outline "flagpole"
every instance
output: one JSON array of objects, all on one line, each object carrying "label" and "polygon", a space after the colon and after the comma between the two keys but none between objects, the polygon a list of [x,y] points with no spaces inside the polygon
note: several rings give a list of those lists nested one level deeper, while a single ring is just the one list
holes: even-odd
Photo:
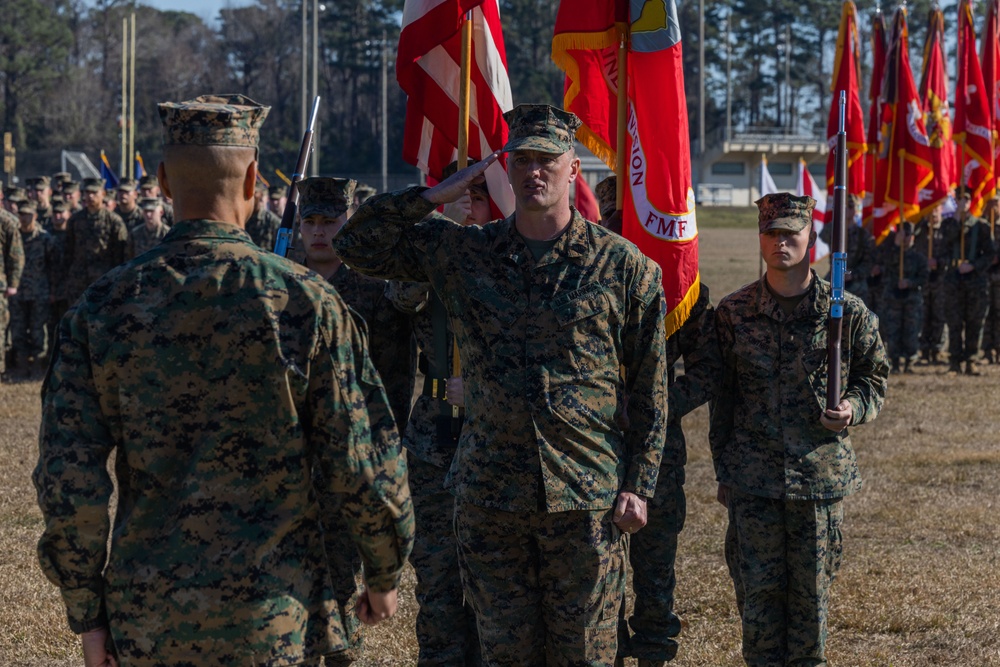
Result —
[{"label": "flagpole", "polygon": [[[904,226],[905,222],[904,209],[905,159],[905,151],[902,149],[898,150],[899,164],[899,230],[904,232],[904,240],[905,238],[905,231]],[[899,248],[899,269],[898,276],[899,280],[903,280],[904,270],[904,243],[900,241]]]},{"label": "flagpole", "polygon": [[[459,112],[458,155],[457,168],[462,169],[466,167],[468,162],[471,79],[472,39],[472,12],[470,9],[462,20],[461,75],[459,105]],[[453,338],[452,353],[452,377],[456,378],[461,377],[461,364],[457,336]],[[451,411],[453,435],[457,435],[460,425],[458,421],[460,416],[459,407],[453,404]]]},{"label": "flagpole", "polygon": [[136,26],[136,18],[135,13],[132,13],[130,27],[130,51],[129,64],[130,68],[129,101],[129,115],[128,128],[129,132],[128,159],[127,166],[129,171],[122,174],[122,178],[126,178],[126,173],[131,173],[130,177],[134,177],[135,144],[134,106],[135,102],[135,64],[136,42],[135,36]]},{"label": "flagpole", "polygon": [[462,22],[461,75],[459,106],[458,161],[457,168],[462,169],[466,167],[468,162],[469,122],[470,112],[472,31],[471,10],[464,17]]},{"label": "flagpole", "polygon": [[[761,165],[760,188],[759,193],[761,197],[763,197],[764,185],[764,174],[766,163],[766,156],[762,152],[761,157]],[[758,244],[758,280],[760,280],[764,272],[764,264],[762,251],[759,248],[759,242]]]},{"label": "flagpole", "polygon": [[[964,170],[965,162],[965,155],[964,142],[959,144],[960,151],[959,164],[960,192],[960,200],[965,198],[966,191],[966,186]],[[960,220],[960,261],[965,261],[965,227],[964,220]],[[971,209],[971,201],[969,206]]]},{"label": "flagpole", "polygon": [[626,152],[627,100],[628,75],[627,70],[627,35],[623,32],[620,41],[617,57],[618,76],[617,89],[617,126],[616,171],[616,210],[623,211],[624,206],[624,191],[625,185],[628,180]]},{"label": "flagpole", "polygon": [[120,172],[124,173],[127,156],[127,138],[128,98],[127,92],[128,36],[128,24],[127,19],[123,17],[122,24],[122,55],[121,88],[121,153]]}]

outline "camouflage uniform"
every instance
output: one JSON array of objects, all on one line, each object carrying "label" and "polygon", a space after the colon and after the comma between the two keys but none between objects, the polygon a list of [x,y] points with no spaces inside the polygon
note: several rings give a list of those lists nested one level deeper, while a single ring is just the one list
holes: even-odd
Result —
[{"label": "camouflage uniform", "polygon": [[[465,591],[476,612],[484,661],[488,664],[609,664],[615,660],[617,616],[623,590],[624,539],[611,520],[611,509],[621,490],[652,498],[662,453],[666,397],[662,287],[659,269],[629,243],[572,213],[572,222],[550,250],[536,262],[510,217],[484,226],[463,227],[431,213],[434,208],[415,187],[398,194],[373,197],[360,208],[334,242],[336,252],[357,270],[389,279],[429,282],[445,303],[459,342],[466,399],[466,421],[446,483],[457,496],[455,519]],[[624,431],[619,425],[619,365],[627,367],[631,427]],[[568,571],[576,582],[557,592],[554,583],[565,580]]]},{"label": "camouflage uniform", "polygon": [[31,232],[20,231],[25,260],[25,265],[17,295],[10,299],[11,321],[11,335],[14,351],[22,361],[32,357],[39,360],[46,352],[46,329],[50,316],[50,299],[55,280],[59,256],[51,237],[36,221]]},{"label": "camouflage uniform", "polygon": [[127,229],[119,216],[102,207],[95,213],[91,213],[85,208],[74,214],[67,223],[67,232],[65,244],[65,261],[68,266],[68,273],[65,289],[68,300],[72,303],[80,296],[86,287],[98,278],[125,261],[125,257],[128,235]]},{"label": "camouflage uniform", "polygon": [[136,257],[159,245],[171,229],[161,222],[155,229],[151,231],[145,221],[133,227],[129,232],[126,255],[128,260]]},{"label": "camouflage uniform", "polygon": [[140,208],[137,204],[131,212],[126,213],[122,211],[121,207],[116,207],[115,213],[123,222],[128,230],[132,230],[137,226],[142,224],[146,221]]},{"label": "camouflage uniform", "polygon": [[262,206],[247,220],[245,228],[247,232],[258,246],[267,251],[273,251],[275,246],[277,231],[281,224],[281,219],[276,215]]},{"label": "camouflage uniform", "polygon": [[[737,558],[729,564],[738,574],[738,597],[743,596],[743,657],[750,667],[781,665],[825,665],[826,621],[830,587],[840,561],[842,497],[860,489],[861,481],[847,430],[834,434],[819,422],[826,400],[827,325],[830,306],[830,284],[812,272],[810,287],[788,316],[766,285],[766,276],[722,299],[715,313],[724,366],[719,394],[713,405],[710,439],[717,480],[730,488],[730,515],[734,523],[735,544],[726,546]],[[858,298],[848,293],[844,304],[841,367],[842,396],[852,405],[854,425],[875,419],[884,401],[888,365],[875,317]],[[770,205],[790,196],[781,193],[761,199],[761,232],[783,219]],[[801,230],[811,221],[811,205],[798,216]]]},{"label": "camouflage uniform", "polygon": [[898,359],[904,359],[908,368],[910,361],[919,353],[919,336],[923,319],[923,288],[927,283],[929,275],[926,257],[913,247],[905,251],[903,257],[903,278],[910,281],[911,287],[905,290],[898,289],[900,256],[899,247],[894,245],[896,252],[887,255],[888,260],[885,266],[886,276],[886,283],[882,297],[884,314],[880,319],[882,337],[894,370],[898,370]]},{"label": "camouflage uniform", "polygon": [[[846,244],[847,260],[847,273],[845,277],[845,288],[867,304],[869,300],[868,280],[875,257],[875,241],[870,232],[867,228],[849,222],[847,226]],[[833,224],[826,224],[820,232],[819,237],[824,243],[831,244],[832,238]],[[827,280],[831,277],[828,271]]]},{"label": "camouflage uniform", "polygon": [[[66,226],[59,230],[54,227],[49,232],[55,267],[51,275],[51,283],[50,288],[52,295],[52,301],[50,307],[50,317],[48,327],[50,338],[53,339],[58,328],[58,324],[68,308],[69,304],[65,292],[65,285],[67,274],[67,267],[65,259],[65,241],[67,233]],[[65,206],[63,203],[58,206]]]},{"label": "camouflage uniform", "polygon": [[[983,348],[993,362],[1000,363],[1000,263],[995,259],[988,269],[988,310],[984,329]],[[998,243],[995,257],[1000,259],[1000,243]]]},{"label": "camouflage uniform", "polygon": [[[375,592],[396,588],[414,533],[404,460],[383,387],[365,351],[362,331],[336,291],[316,274],[258,248],[239,226],[206,220],[186,220],[176,225],[158,247],[95,282],[63,321],[44,391],[39,461],[34,477],[46,526],[38,548],[43,571],[62,591],[74,632],[108,626],[123,665],[293,665],[343,650],[348,645],[324,547],[324,520],[341,516],[363,555],[367,585]],[[160,106],[167,143],[211,140],[220,98]],[[246,97],[228,98],[224,118],[259,125],[267,108],[245,105]],[[113,489],[105,461],[115,447],[119,505],[108,551],[108,503]],[[256,144],[256,132],[221,138]],[[203,131],[190,135],[185,130],[196,123]]]},{"label": "camouflage uniform", "polygon": [[[415,352],[409,315],[395,308],[386,298],[387,282],[361,275],[342,263],[338,269],[328,280],[362,323],[370,357],[385,387],[390,407],[399,432],[405,427],[413,395],[415,376]],[[351,542],[346,527],[335,520],[327,521],[327,551],[330,556],[334,584],[348,623],[359,626],[351,641],[351,656],[360,656],[361,644],[360,624],[354,611],[357,595],[356,578],[361,575],[361,560]],[[346,213],[351,203],[354,180],[349,179],[309,178],[299,182],[299,212],[302,220],[314,214],[337,219]],[[274,234],[268,231],[270,246],[273,250]],[[275,219],[281,225],[277,216],[260,209]]]},{"label": "camouflage uniform", "polygon": [[[16,216],[7,215],[11,217],[0,216],[0,374],[6,371],[7,344],[6,339],[10,316],[6,290],[11,288],[18,289],[25,264],[25,259],[19,229],[19,221]],[[15,218],[12,222],[10,217]]]},{"label": "camouflage uniform", "polygon": [[[478,635],[474,613],[465,599],[461,581],[455,574],[459,569],[458,551],[452,524],[454,498],[445,487],[446,472],[454,456],[465,410],[460,410],[458,421],[453,423],[451,406],[444,400],[444,382],[450,375],[450,360],[455,338],[443,304],[427,283],[390,282],[388,297],[397,308],[412,313],[413,329],[421,353],[420,367],[424,375],[423,388],[413,407],[403,438],[403,445],[407,450],[411,492],[418,530],[410,560],[417,577],[415,595],[419,605],[415,628],[419,647],[418,664],[422,667],[438,665],[478,665],[480,660]],[[445,358],[438,358],[443,349]]]},{"label": "camouflage uniform", "polygon": [[[712,398],[721,366],[715,330],[714,313],[707,286],[701,283],[699,297],[683,326],[666,340],[669,412],[666,441],[655,494],[648,504],[648,524],[632,537],[629,552],[635,598],[634,612],[629,621],[633,633],[628,654],[643,660],[668,662],[676,654],[681,622],[674,610],[675,564],[678,536],[685,523],[686,501],[683,485],[685,480],[686,444],[681,425],[681,418]],[[676,363],[683,358],[684,374],[676,375]]]},{"label": "camouflage uniform", "polygon": [[927,284],[923,290],[923,318],[920,335],[920,351],[926,360],[936,359],[938,354],[944,349],[945,306],[944,283],[943,276],[950,259],[948,249],[945,244],[940,225],[934,229],[932,239],[928,234],[928,219],[919,224],[914,249],[927,259],[928,255],[928,241],[930,237],[930,255],[937,260],[938,268],[929,271]]},{"label": "camouflage uniform", "polygon": [[[944,277],[945,313],[948,324],[949,350],[949,362],[953,371],[964,361],[969,369],[979,353],[987,305],[988,271],[995,252],[988,223],[979,218],[970,215],[963,224],[953,217],[942,222],[943,245],[948,261]],[[964,227],[964,256],[975,268],[970,274],[960,274],[958,268],[962,255],[962,231]]]}]

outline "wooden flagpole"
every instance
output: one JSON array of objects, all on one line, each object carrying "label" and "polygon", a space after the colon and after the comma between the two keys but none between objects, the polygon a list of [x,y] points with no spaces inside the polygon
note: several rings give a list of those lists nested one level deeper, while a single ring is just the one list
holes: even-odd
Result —
[{"label": "wooden flagpole", "polygon": [[458,158],[457,166],[459,170],[465,168],[468,162],[468,152],[471,82],[472,19],[470,10],[465,16],[462,23],[461,74],[459,109]]},{"label": "wooden flagpole", "polygon": [[[905,225],[904,206],[905,165],[905,151],[901,148],[898,152],[899,162],[899,216],[898,231],[902,231],[905,236],[904,223]],[[900,241],[899,248],[899,265],[898,276],[899,280],[903,280],[904,270],[904,243]]]},{"label": "wooden flagpole", "polygon": [[[964,199],[966,192],[966,186],[964,169],[965,163],[965,153],[964,142],[959,145],[960,150],[959,165],[960,191],[960,200]],[[959,220],[960,228],[960,262],[965,262],[965,224],[964,219]],[[971,206],[971,202],[967,207],[966,216]]]},{"label": "wooden flagpole", "polygon": [[[462,23],[461,74],[459,106],[459,122],[457,167],[460,171],[468,165],[468,155],[471,83],[472,35],[472,15],[471,10],[465,16]],[[461,377],[461,365],[459,349],[456,336],[453,340],[452,353],[452,377],[456,378]],[[456,430],[457,422],[459,416],[459,406],[452,405],[453,430]]]},{"label": "wooden flagpole", "polygon": [[128,19],[123,17],[122,24],[122,50],[121,93],[121,152],[120,173],[124,173],[126,164],[128,147],[127,143],[128,95],[128,84],[127,80],[128,64]]},{"label": "wooden flagpole", "polygon": [[130,70],[129,79],[129,104],[128,127],[129,138],[127,159],[125,172],[120,176],[123,178],[132,178],[134,174],[135,150],[135,125],[134,121],[135,89],[136,22],[136,18],[135,13],[132,13],[130,23],[130,47],[129,66]]}]

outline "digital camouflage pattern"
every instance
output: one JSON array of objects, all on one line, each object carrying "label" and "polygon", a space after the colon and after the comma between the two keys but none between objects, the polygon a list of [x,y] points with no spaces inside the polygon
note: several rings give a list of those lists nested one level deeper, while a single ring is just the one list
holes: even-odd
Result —
[{"label": "digital camouflage pattern", "polygon": [[466,665],[473,667],[481,664],[476,618],[471,606],[465,599],[461,578],[457,575],[460,567],[454,528],[454,497],[443,487],[447,468],[428,463],[415,456],[408,455],[409,479],[417,528],[410,560],[417,578],[415,595],[419,608],[414,625],[419,649],[417,663],[419,667],[448,667]]},{"label": "digital camouflage pattern", "polygon": [[52,284],[50,286],[54,300],[50,305],[50,317],[48,328],[50,339],[54,339],[56,333],[58,329],[58,324],[69,305],[66,294],[65,286],[67,278],[67,265],[65,253],[65,241],[67,233],[65,226],[61,229],[55,229],[49,230],[49,234],[55,259],[55,269],[51,275]]},{"label": "digital camouflage pattern", "polygon": [[812,197],[806,196],[798,196],[785,192],[766,195],[755,202],[758,208],[758,220],[759,232],[763,234],[770,230],[785,230],[793,232],[798,232],[812,224],[812,213],[816,203]]},{"label": "digital camouflage pattern", "polygon": [[598,200],[602,219],[607,219],[614,213],[617,207],[617,179],[616,175],[611,175],[599,182],[596,186],[594,192]]},{"label": "digital camouflage pattern", "polygon": [[[668,416],[666,442],[655,494],[647,503],[648,520],[646,527],[631,536],[629,555],[635,600],[633,613],[628,623],[633,633],[627,653],[633,657],[655,661],[672,659],[678,648],[676,639],[681,629],[681,621],[674,611],[675,565],[678,537],[684,525],[686,514],[685,482],[686,444],[680,418],[711,400],[722,368],[708,285],[701,283],[699,297],[682,327],[666,340],[668,375]],[[676,365],[683,358],[683,374],[678,375]]]},{"label": "digital camouflage pattern", "polygon": [[[743,657],[748,667],[773,667],[777,665],[808,665],[812,667],[825,667],[828,611],[831,587],[841,562],[843,502],[840,498],[811,501],[772,499],[735,491],[731,495],[730,506],[737,557],[732,564],[738,573],[737,587],[744,600],[742,609]],[[782,586],[773,582],[787,582]]]},{"label": "digital camouflage pattern", "polygon": [[[789,318],[765,286],[764,277],[723,298],[715,312],[724,371],[712,414],[711,447],[718,481],[749,494],[772,498],[819,499],[846,496],[862,487],[855,455],[847,430],[834,434],[819,423],[826,401],[827,367],[827,333],[831,285],[814,274],[808,292]],[[850,402],[853,410],[852,426],[867,423],[876,417],[885,399],[888,362],[875,317],[858,298],[848,293],[844,305],[841,368],[842,397]]]},{"label": "digital camouflage pattern", "polygon": [[46,328],[49,318],[50,296],[55,285],[59,256],[58,251],[50,235],[42,229],[36,220],[30,232],[20,231],[21,241],[25,259],[25,264],[17,294],[10,299],[11,321],[11,336],[14,349],[19,355],[38,357],[46,351]]},{"label": "digital camouflage pattern", "polygon": [[[738,605],[742,606],[744,660],[751,666],[804,664],[825,665],[824,647],[830,583],[840,561],[840,498],[860,489],[861,480],[847,429],[835,434],[819,421],[826,404],[827,336],[831,286],[813,272],[809,289],[790,315],[786,315],[761,278],[722,299],[715,313],[723,362],[721,384],[711,412],[710,443],[718,482],[729,487],[730,528],[726,538],[726,559],[734,579]],[[872,421],[883,406],[887,383],[888,365],[876,318],[857,297],[847,292],[844,306],[841,369],[842,396],[853,408],[852,426]]]},{"label": "digital camouflage pattern", "polygon": [[416,352],[410,315],[398,309],[387,299],[388,282],[383,280],[367,277],[342,264],[329,280],[343,299],[364,320],[369,353],[373,363],[386,389],[390,406],[400,433],[404,432],[409,416],[415,382],[416,362]]},{"label": "digital camouflage pattern", "polygon": [[[435,398],[431,393],[435,369],[442,367],[442,360],[436,359],[434,325],[431,309],[431,301],[434,296],[428,283],[390,281],[386,296],[396,309],[410,314],[414,336],[417,346],[421,352],[420,366],[425,376],[423,390],[414,403],[402,437],[403,445],[409,455],[440,468],[448,469],[455,454],[455,443],[450,437],[446,439],[439,438],[437,420],[444,402],[441,385],[450,373],[439,379],[439,397]],[[446,316],[445,321],[445,350],[453,350],[454,334]],[[443,361],[443,368],[450,368],[450,358]]]},{"label": "digital camouflage pattern", "polygon": [[931,268],[928,259],[928,282],[923,291],[923,319],[920,335],[920,350],[928,356],[931,352],[938,353],[944,349],[944,328],[945,324],[943,276],[949,261],[949,250],[945,243],[940,224],[933,228],[932,236],[928,235],[929,220],[925,219],[919,223],[914,245],[914,249],[926,258],[934,258],[937,264],[937,268]]},{"label": "digital camouflage pattern", "polygon": [[19,220],[14,216],[13,222],[7,218],[0,217],[0,373],[6,372],[6,332],[9,324],[10,316],[8,301],[6,290],[10,288],[18,289],[24,268],[25,260],[19,229]]},{"label": "digital camouflage pattern", "polygon": [[277,232],[281,224],[281,218],[263,206],[251,215],[245,225],[245,229],[255,243],[262,249],[273,252],[276,240]]},{"label": "digital camouflage pattern", "polygon": [[144,216],[143,221],[129,230],[126,255],[129,260],[139,256],[160,244],[170,230],[168,226],[161,222],[152,230],[147,226]]},{"label": "digital camouflage pattern", "polygon": [[[868,280],[874,260],[876,246],[873,238],[868,228],[851,223],[847,225],[845,250],[847,254],[847,272],[845,276],[845,289],[852,293],[867,304],[869,299]],[[820,240],[829,245],[832,241],[833,224],[825,224],[819,235]],[[830,280],[829,270],[825,279]]]},{"label": "digital camouflage pattern", "polygon": [[503,114],[509,128],[508,141],[502,150],[506,152],[521,150],[531,150],[555,154],[562,154],[573,148],[576,131],[581,125],[580,119],[571,112],[544,104],[521,104]]},{"label": "digital camouflage pattern", "polygon": [[[411,188],[400,193],[374,196],[355,213],[333,242],[336,253],[358,271],[385,279],[429,282],[446,304],[459,344],[466,398],[466,418],[447,482],[459,498],[471,504],[512,512],[610,509],[621,490],[652,498],[662,453],[666,410],[666,380],[663,314],[665,305],[658,267],[633,245],[573,213],[572,222],[550,251],[536,263],[510,217],[482,226],[464,227],[432,212],[435,206],[422,197],[423,188]],[[630,428],[621,428],[620,369],[624,365],[628,379]]]},{"label": "digital camouflage pattern", "polygon": [[65,242],[65,261],[68,267],[65,291],[68,300],[73,303],[90,284],[109,271],[124,262],[127,248],[128,232],[120,217],[102,207],[97,212],[92,214],[86,208],[72,215],[67,224],[67,232]]},{"label": "digital camouflage pattern", "polygon": [[353,205],[354,193],[357,183],[352,179],[317,177],[303,179],[298,186],[300,196],[300,208],[299,215],[303,218],[313,215],[321,215],[333,218],[341,217]]},{"label": "digital camouflage pattern", "polygon": [[249,147],[256,148],[259,142],[260,128],[271,108],[262,105],[243,95],[205,95],[179,103],[167,102],[157,105],[163,128],[163,145],[198,145],[202,146],[217,145]]},{"label": "digital camouflage pattern", "polygon": [[[391,281],[387,297],[398,309],[411,314],[414,335],[421,353],[420,367],[424,374],[423,389],[413,406],[402,440],[408,456],[411,492],[418,530],[410,560],[417,578],[415,595],[419,605],[415,626],[419,648],[418,665],[425,667],[436,665],[477,665],[479,640],[474,614],[465,599],[461,583],[454,575],[459,569],[458,552],[453,529],[454,497],[445,488],[445,478],[456,448],[456,440],[451,437],[451,408],[444,400],[441,384],[451,372],[439,376],[439,397],[432,396],[435,368],[450,368],[449,359],[436,359],[435,322],[431,301],[436,298],[428,283]],[[437,326],[444,326],[444,350],[453,350],[454,337],[445,315]],[[438,425],[442,417],[447,420],[447,432],[443,438]],[[465,415],[461,409],[459,420]]]},{"label": "digital camouflage pattern", "polygon": [[[367,584],[375,592],[396,587],[413,538],[413,519],[405,466],[383,388],[365,352],[362,334],[337,292],[316,274],[256,247],[242,229],[226,223],[189,220],[177,224],[158,247],[93,284],[64,320],[44,385],[39,460],[33,476],[46,527],[38,546],[43,571],[62,591],[72,629],[79,632],[107,624],[124,665],[291,665],[346,648],[345,633],[324,546],[325,517],[342,517],[364,561]],[[105,463],[115,447],[119,501],[108,553],[108,505],[113,488]]]},{"label": "digital camouflage pattern", "polygon": [[[510,512],[480,507],[460,499],[456,501],[454,525],[462,562],[463,583],[477,617],[484,664],[493,667],[509,665],[571,665],[577,667],[603,667],[613,665],[616,658],[619,609],[624,600],[627,539],[612,522],[612,510],[549,512],[543,510]],[[538,581],[556,582],[540,594]],[[535,567],[525,567],[525,563],[535,563]]]},{"label": "digital camouflage pattern", "polygon": [[911,282],[911,287],[905,290],[898,287],[900,261],[899,246],[893,245],[895,252],[887,253],[886,276],[886,285],[882,296],[883,314],[880,318],[881,332],[890,360],[915,358],[920,349],[919,338],[923,320],[923,289],[927,283],[929,275],[926,256],[911,248],[905,251],[902,259],[903,267],[903,278]]},{"label": "digital camouflage pattern", "polygon": [[984,327],[983,344],[984,351],[991,353],[995,362],[1000,361],[1000,264],[996,264],[991,267],[988,288],[988,309]]},{"label": "digital camouflage pattern", "polygon": [[[126,229],[130,231],[139,225],[144,224],[145,218],[142,211],[137,204],[129,213],[122,210],[122,207],[117,206],[114,213],[119,216],[125,225]],[[135,255],[128,255],[127,258],[130,259]]]},{"label": "digital camouflage pattern", "polygon": [[[953,369],[958,363],[975,361],[979,354],[987,307],[988,273],[995,251],[988,222],[970,215],[963,223],[954,218],[947,218],[942,223],[943,244],[948,262],[944,277],[944,303],[945,319],[948,324],[949,360]],[[960,274],[958,267],[963,257],[974,266],[972,273]]]}]

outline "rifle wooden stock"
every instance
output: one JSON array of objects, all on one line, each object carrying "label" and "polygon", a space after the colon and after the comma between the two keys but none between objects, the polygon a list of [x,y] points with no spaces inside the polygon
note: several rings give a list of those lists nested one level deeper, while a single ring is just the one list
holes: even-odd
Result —
[{"label": "rifle wooden stock", "polygon": [[847,153],[845,123],[846,94],[842,90],[840,94],[839,127],[835,157],[834,199],[833,206],[831,262],[831,304],[828,334],[828,350],[827,409],[834,410],[841,401],[841,358],[844,288],[846,280],[846,215]]},{"label": "rifle wooden stock", "polygon": [[302,179],[305,168],[313,147],[313,136],[320,100],[320,96],[315,96],[309,122],[307,129],[304,134],[293,175],[289,187],[287,202],[283,212],[281,225],[277,233],[274,252],[282,257],[286,257],[291,244],[293,228],[298,211],[299,197],[298,184]]}]

